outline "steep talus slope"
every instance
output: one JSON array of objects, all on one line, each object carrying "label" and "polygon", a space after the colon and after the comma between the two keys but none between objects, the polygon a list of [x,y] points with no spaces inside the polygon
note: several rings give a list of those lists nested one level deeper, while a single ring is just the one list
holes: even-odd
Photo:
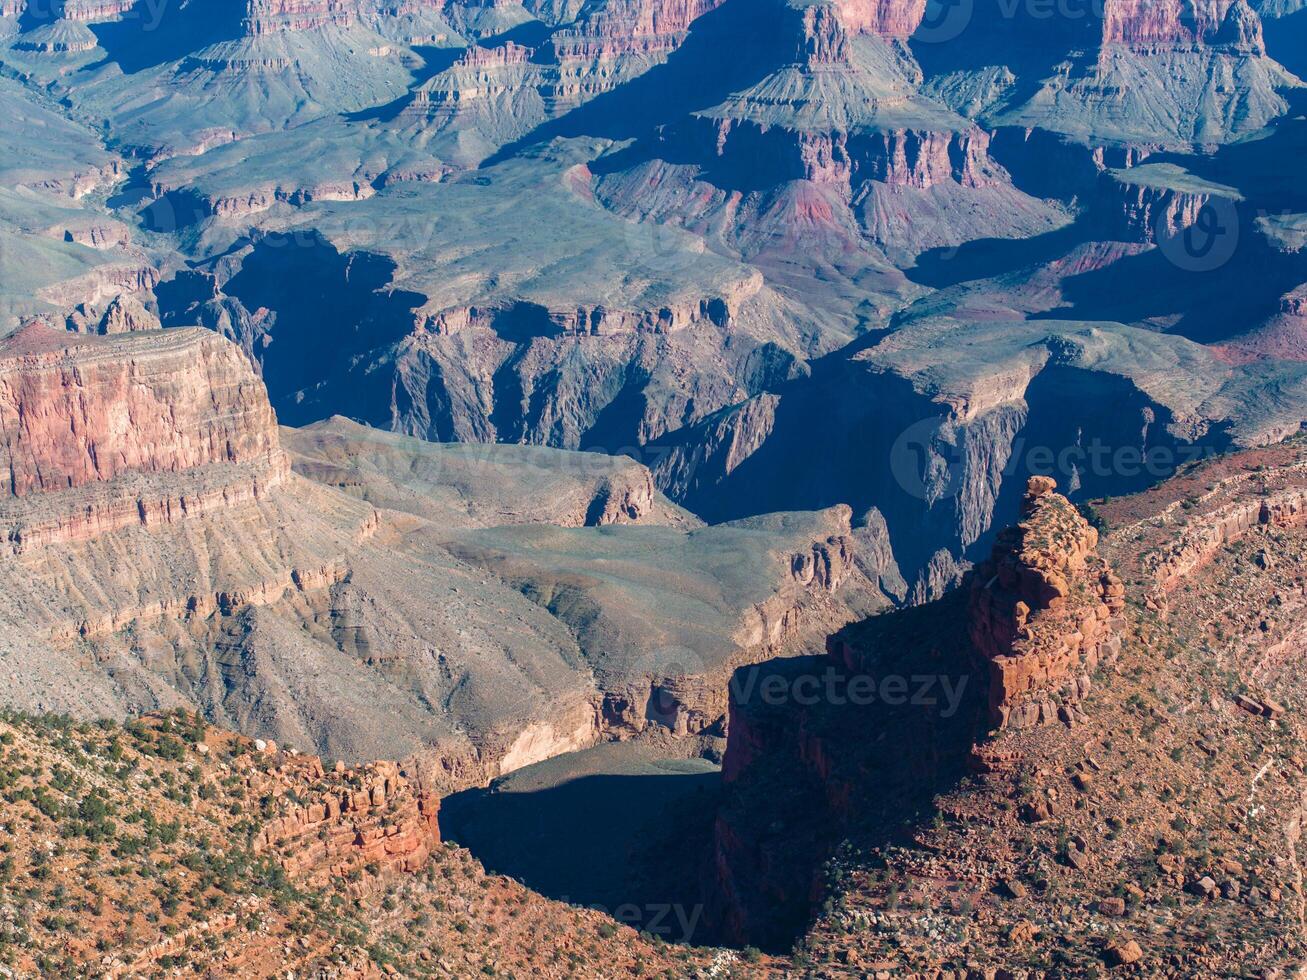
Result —
[{"label": "steep talus slope", "polygon": [[1210,460],[1139,496],[1095,503],[1089,513],[1101,534],[1044,480],[1032,479],[1019,526],[1000,537],[991,562],[976,569],[967,586],[931,606],[873,618],[832,636],[827,658],[760,666],[736,678],[712,875],[718,890],[714,914],[725,934],[745,941],[782,943],[802,932],[797,955],[842,977],[880,970],[914,976],[997,969],[1015,976],[1094,975],[1202,976],[1281,971],[1300,961],[1302,773],[1298,714],[1303,692],[1294,650],[1303,625],[1303,469],[1301,440]]},{"label": "steep talus slope", "polygon": [[[11,702],[28,707],[102,716],[182,704],[234,727],[350,758],[413,757],[436,787],[467,786],[549,756],[659,725],[687,735],[718,725],[725,707],[717,687],[736,665],[781,653],[883,603],[873,569],[893,566],[883,539],[852,533],[846,512],[779,516],[742,527],[708,528],[654,491],[650,473],[634,462],[544,449],[443,447],[372,431],[342,420],[288,436],[293,471],[264,388],[237,347],[205,330],[138,331],[110,336],[76,336],[32,325],[0,345],[0,425],[8,481],[2,514],[8,543],[0,570],[7,609],[4,653]],[[702,596],[666,634],[650,628],[678,594]]]}]

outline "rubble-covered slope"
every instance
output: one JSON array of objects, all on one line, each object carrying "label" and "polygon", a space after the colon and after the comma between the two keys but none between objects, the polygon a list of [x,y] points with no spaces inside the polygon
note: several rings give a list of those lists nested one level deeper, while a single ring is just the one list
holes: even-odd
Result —
[{"label": "rubble-covered slope", "polygon": [[[930,607],[873,618],[832,636],[827,657],[754,669],[737,679],[711,879],[717,883],[716,921],[739,941],[782,943],[802,933],[795,956],[838,977],[880,971],[925,977],[953,970],[1003,970],[1015,976],[1095,975],[1201,976],[1289,970],[1302,957],[1300,858],[1302,767],[1297,709],[1304,695],[1292,661],[1302,623],[1302,445],[1298,440],[1281,448],[1220,456],[1142,495],[1093,504],[1088,519],[1038,480],[1032,482],[1020,525],[1000,538],[991,563],[977,567],[967,586]],[[807,677],[821,697],[799,700]]]},{"label": "rubble-covered slope", "polygon": [[298,972],[360,978],[393,975],[456,978],[522,971],[545,977],[595,975],[616,968],[644,976],[668,970],[678,976],[725,975],[735,956],[650,942],[599,913],[544,899],[510,879],[489,874],[465,851],[439,841],[436,800],[393,762],[348,767],[211,727],[185,711],[151,716],[122,724],[7,713],[0,721],[0,816],[13,833],[0,864],[6,911],[0,926],[0,963],[15,974],[54,977],[139,975],[269,977]]}]

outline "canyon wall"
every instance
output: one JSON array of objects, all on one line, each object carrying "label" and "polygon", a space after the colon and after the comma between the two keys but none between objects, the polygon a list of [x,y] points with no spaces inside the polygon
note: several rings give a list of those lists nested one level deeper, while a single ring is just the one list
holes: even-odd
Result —
[{"label": "canyon wall", "polygon": [[1000,533],[991,558],[969,572],[961,587],[931,604],[879,615],[830,636],[825,657],[764,664],[739,672],[732,684],[728,744],[723,764],[724,802],[717,815],[711,867],[706,882],[711,915],[723,938],[742,943],[783,945],[805,926],[822,888],[818,870],[846,829],[855,825],[870,839],[894,840],[906,814],[914,813],[976,765],[976,748],[997,729],[1057,723],[1070,728],[1087,721],[1077,703],[1090,692],[1090,675],[1120,650],[1124,586],[1096,552],[1098,534],[1045,477],[1030,480],[1019,525]]},{"label": "canyon wall", "polygon": [[109,343],[32,326],[0,343],[0,468],[8,472],[8,494],[18,497],[106,482],[128,473],[177,473],[211,464],[277,463],[280,458],[275,419],[265,390],[238,349],[209,332],[200,330],[130,334]]}]

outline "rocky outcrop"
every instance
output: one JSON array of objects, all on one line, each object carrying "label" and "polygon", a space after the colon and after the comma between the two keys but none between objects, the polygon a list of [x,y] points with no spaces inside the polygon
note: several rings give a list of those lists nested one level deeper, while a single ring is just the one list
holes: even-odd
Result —
[{"label": "rocky outcrop", "polygon": [[873,34],[882,37],[906,41],[920,25],[926,9],[926,0],[836,0],[835,5],[840,19],[847,29],[852,32]]},{"label": "rocky outcrop", "polygon": [[80,304],[65,319],[66,328],[70,333],[108,335],[162,329],[158,317],[135,296],[128,292],[114,297],[102,310],[94,305]]},{"label": "rocky outcrop", "polygon": [[103,340],[57,333],[35,324],[0,343],[0,469],[7,473],[6,492],[15,497],[107,482],[127,473],[175,473],[212,464],[262,463],[272,467],[280,457],[275,420],[266,392],[237,348],[206,330],[130,333]]},{"label": "rocky outcrop", "polygon": [[1216,508],[1193,519],[1163,548],[1146,556],[1145,567],[1152,573],[1156,586],[1163,594],[1174,589],[1214,557],[1220,550],[1237,542],[1255,528],[1300,527],[1307,523],[1307,490],[1300,488],[1287,488],[1257,499],[1236,501]]},{"label": "rocky outcrop", "polygon": [[533,49],[509,41],[502,46],[486,48],[474,45],[452,66],[415,90],[409,108],[418,112],[452,111],[466,103],[493,100],[522,87],[525,69],[534,53]]},{"label": "rocky outcrop", "polygon": [[1122,240],[1151,245],[1170,241],[1205,220],[1210,220],[1209,208],[1221,209],[1213,214],[1220,225],[1239,220],[1234,212],[1240,197],[1234,190],[1206,184],[1188,177],[1183,170],[1166,165],[1145,165],[1135,170],[1114,171],[1104,183],[1107,213],[1119,214],[1119,226],[1108,229],[1108,233]]},{"label": "rocky outcrop", "polygon": [[1197,46],[1221,44],[1260,54],[1264,49],[1261,23],[1255,11],[1243,0],[1108,0],[1103,9],[1102,44],[1107,45],[1125,45],[1141,52],[1163,47],[1186,45]]},{"label": "rocky outcrop", "polygon": [[159,283],[159,270],[142,258],[130,254],[94,268],[90,271],[36,290],[38,297],[57,307],[71,308],[83,303],[96,304],[123,293],[146,293]]},{"label": "rocky outcrop", "polygon": [[1031,479],[1019,524],[999,535],[992,558],[972,571],[962,587],[929,604],[873,617],[830,636],[825,658],[763,664],[737,674],[732,683],[727,748],[723,765],[725,800],[717,816],[709,881],[710,913],[724,940],[776,945],[803,928],[821,888],[817,870],[844,829],[856,825],[871,836],[900,834],[904,819],[972,765],[973,751],[991,729],[1057,721],[1073,726],[1082,720],[1074,703],[1090,692],[1088,674],[1119,651],[1124,588],[1096,552],[1098,534],[1046,477]]},{"label": "rocky outcrop", "polygon": [[350,769],[339,763],[327,771],[318,757],[278,752],[275,743],[256,743],[255,751],[277,760],[267,768],[255,768],[246,778],[247,787],[256,798],[271,798],[275,803],[294,800],[281,814],[262,826],[253,839],[254,853],[272,853],[290,876],[310,882],[346,878],[364,868],[412,873],[423,870],[440,838],[438,820],[439,800],[395,762],[381,761]]},{"label": "rocky outcrop", "polygon": [[[616,0],[595,9],[572,26],[558,31],[550,38],[548,50],[559,63],[611,60],[633,56],[647,57],[664,56],[678,47],[693,22],[719,5],[721,0]],[[565,97],[580,95],[581,91],[560,90],[554,94]]]},{"label": "rocky outcrop", "polygon": [[1090,693],[1090,675],[1101,662],[1113,659],[1120,649],[1125,587],[1096,552],[1098,533],[1066,499],[1054,493],[1054,481],[1043,476],[1030,479],[1020,523],[1000,534],[991,558],[975,569],[969,592],[969,634],[976,658],[987,673],[991,720],[997,728],[1022,727],[1058,720],[1058,712]]},{"label": "rocky outcrop", "polygon": [[840,130],[803,130],[765,124],[751,119],[714,119],[696,116],[687,138],[704,159],[718,159],[718,165],[741,171],[741,183],[752,184],[802,180],[844,188],[851,195],[866,182],[875,181],[892,187],[924,189],[949,183],[972,189],[999,186],[1006,182],[1003,170],[988,157],[989,135],[976,127],[957,131],[926,129],[890,128],[851,132]]},{"label": "rocky outcrop", "polygon": [[702,323],[726,328],[742,307],[763,288],[762,276],[756,273],[730,285],[720,296],[708,296],[644,310],[599,306],[552,309],[528,302],[518,302],[502,307],[486,306],[418,311],[419,331],[441,336],[446,336],[474,330],[488,330],[502,337],[513,339],[606,336],[629,334],[669,334]]},{"label": "rocky outcrop", "polygon": [[140,4],[142,0],[57,0],[54,5],[59,16],[70,21],[83,23],[116,20],[127,14]]},{"label": "rocky outcrop", "polygon": [[330,26],[343,27],[352,24],[355,18],[355,10],[349,0],[247,0],[244,24],[247,35],[252,37],[286,31],[304,31]]}]

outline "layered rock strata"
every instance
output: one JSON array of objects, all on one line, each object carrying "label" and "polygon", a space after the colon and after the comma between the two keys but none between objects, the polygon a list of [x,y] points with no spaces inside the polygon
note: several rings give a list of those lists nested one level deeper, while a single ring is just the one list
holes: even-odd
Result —
[{"label": "layered rock strata", "polygon": [[278,761],[267,769],[256,769],[245,779],[253,796],[302,800],[288,805],[279,816],[261,826],[253,842],[254,853],[273,853],[290,876],[315,881],[345,878],[366,867],[412,873],[424,869],[440,837],[438,820],[439,800],[413,780],[395,762],[381,761],[348,770],[342,763],[327,771],[318,757],[279,753],[274,743],[262,743]]},{"label": "layered rock strata", "polygon": [[936,792],[975,768],[987,732],[1053,721],[1072,728],[1086,719],[1075,703],[1090,692],[1089,673],[1119,652],[1124,587],[1096,552],[1098,534],[1045,477],[1031,479],[1019,524],[1001,534],[990,559],[970,572],[962,587],[929,604],[870,618],[829,637],[826,657],[765,664],[738,673],[732,684],[728,743],[723,766],[725,801],[717,816],[707,890],[713,897],[709,912],[723,938],[742,943],[784,944],[804,927],[821,887],[817,871],[842,833],[856,826],[872,840],[892,840],[903,831],[904,815],[920,812]]},{"label": "layered rock strata", "polygon": [[1125,586],[1096,553],[1098,533],[1065,498],[1055,494],[1051,478],[1031,478],[1019,524],[1000,533],[991,558],[975,569],[969,594],[969,635],[976,657],[987,672],[991,719],[997,727],[1021,727],[1057,721],[1059,709],[1088,695],[1091,675],[1103,660],[1110,661],[1120,651]]},{"label": "layered rock strata", "polygon": [[264,389],[237,348],[208,331],[198,330],[129,335],[108,343],[33,326],[0,343],[0,468],[8,472],[8,494],[16,497],[107,482],[128,473],[177,473],[211,464],[265,464],[272,468],[280,457],[275,418]]}]

